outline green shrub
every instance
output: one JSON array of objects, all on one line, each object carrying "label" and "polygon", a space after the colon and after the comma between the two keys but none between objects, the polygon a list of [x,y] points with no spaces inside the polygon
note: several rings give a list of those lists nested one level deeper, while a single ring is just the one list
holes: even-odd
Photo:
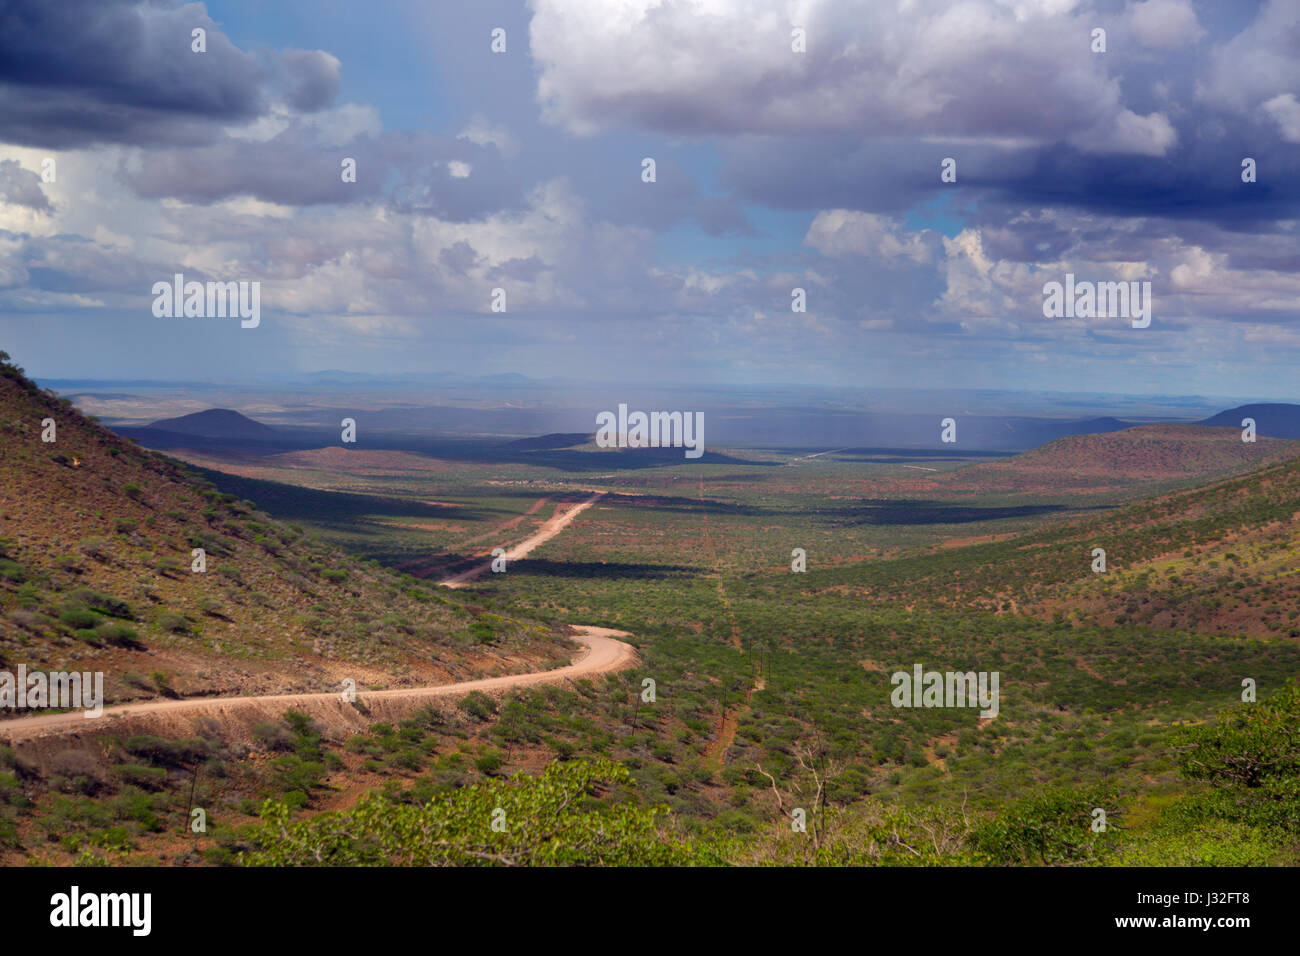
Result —
[{"label": "green shrub", "polygon": [[205,862],[213,866],[230,866],[235,864],[235,854],[228,848],[221,846],[214,846],[206,848],[202,851],[202,855]]},{"label": "green shrub", "polygon": [[83,607],[66,607],[60,614],[60,621],[70,628],[77,629],[93,629],[104,620],[101,616]]},{"label": "green shrub", "polygon": [[82,540],[78,545],[78,549],[87,556],[99,560],[103,560],[107,558],[110,553],[109,543],[100,537],[91,537]]},{"label": "green shrub", "polygon": [[295,748],[296,739],[294,734],[287,728],[278,722],[269,721],[257,724],[252,729],[253,738],[268,750],[279,751],[291,751]]},{"label": "green shrub", "polygon": [[1195,802],[1198,814],[1288,834],[1300,833],[1300,684],[1292,680],[1274,696],[1254,704],[1238,704],[1215,725],[1183,729],[1174,740],[1180,772],[1189,779],[1207,782],[1212,789]]},{"label": "green shrub", "polygon": [[165,611],[158,614],[155,620],[156,625],[167,632],[184,634],[190,631],[190,623],[183,615],[173,612]]},{"label": "green shrub", "polygon": [[500,753],[494,750],[490,750],[485,752],[475,760],[475,767],[482,773],[489,776],[494,774],[499,770],[503,763],[502,758]]},{"label": "green shrub", "polygon": [[167,773],[163,768],[130,764],[114,765],[113,770],[122,778],[125,783],[149,790],[159,790],[166,786]]},{"label": "green shrub", "polygon": [[190,738],[171,741],[162,738],[146,735],[139,735],[128,738],[122,746],[130,754],[150,760],[155,765],[172,768],[185,768],[211,756],[212,752],[212,745],[202,738]]},{"label": "green shrub", "polygon": [[496,703],[492,698],[480,691],[475,690],[457,702],[457,706],[479,720],[486,721],[496,713]]},{"label": "green shrub", "polygon": [[93,794],[102,788],[103,784],[95,756],[87,751],[69,750],[55,754],[51,760],[51,786],[68,793]]},{"label": "green shrub", "polygon": [[88,588],[78,588],[68,593],[67,598],[69,604],[80,604],[107,616],[130,620],[135,616],[128,602],[122,599]]},{"label": "green shrub", "polygon": [[391,755],[388,759],[388,765],[394,769],[416,771],[422,769],[423,765],[422,755],[418,751],[410,749],[402,749]]},{"label": "green shrub", "polygon": [[97,639],[115,646],[134,648],[142,646],[138,640],[138,634],[136,630],[126,625],[120,624],[103,624],[94,630]]},{"label": "green shrub", "polygon": [[304,760],[295,755],[286,755],[272,759],[272,766],[276,773],[276,784],[286,794],[297,791],[307,794],[313,789],[321,786],[325,771],[323,763],[316,761]]},{"label": "green shrub", "polygon": [[[971,837],[974,848],[989,855],[995,862],[1005,864],[1056,865],[1094,862],[1115,840],[1115,795],[1106,787],[1081,788],[1051,788],[1002,808],[994,820],[976,829]],[[1108,812],[1108,828],[1100,832],[1093,832],[1094,809],[1100,807]]]}]

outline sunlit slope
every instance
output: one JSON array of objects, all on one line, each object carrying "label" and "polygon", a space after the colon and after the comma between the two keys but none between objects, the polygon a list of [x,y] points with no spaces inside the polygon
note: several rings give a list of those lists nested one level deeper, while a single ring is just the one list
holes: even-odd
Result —
[{"label": "sunlit slope", "polygon": [[[1191,490],[1145,498],[1093,516],[987,543],[809,572],[806,579],[780,583],[785,587],[860,589],[864,599],[916,607],[938,606],[992,609],[1001,613],[1027,612],[1042,616],[1061,614],[1099,623],[1126,622],[1210,632],[1300,636],[1300,564],[1295,553],[1300,536],[1300,464],[1295,443],[1275,445],[1268,462],[1245,474],[1219,480]],[[1224,449],[1203,438],[1193,445],[1195,462],[1219,464],[1235,458],[1240,433],[1216,428]],[[1063,440],[1022,457],[1031,463],[1061,457]],[[1105,550],[1106,571],[1093,571],[1100,565],[1093,549]],[[1176,460],[1189,461],[1185,445]],[[1118,436],[1088,436],[1092,439],[1112,440]]]},{"label": "sunlit slope", "polygon": [[1136,485],[1223,477],[1300,454],[1291,442],[1259,436],[1252,442],[1243,442],[1242,429],[1193,425],[1144,425],[1110,433],[1067,436],[1010,458],[977,464],[934,477],[922,488],[917,480],[908,482],[918,490],[987,493],[1060,493],[1081,494],[1119,490]]}]

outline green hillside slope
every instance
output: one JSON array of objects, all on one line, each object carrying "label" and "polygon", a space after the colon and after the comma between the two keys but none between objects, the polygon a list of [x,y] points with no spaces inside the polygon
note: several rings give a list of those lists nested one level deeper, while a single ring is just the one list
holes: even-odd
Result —
[{"label": "green hillside slope", "polygon": [[[571,651],[550,628],[484,613],[441,596],[433,587],[353,558],[265,515],[252,503],[221,494],[186,468],[116,436],[53,394],[38,388],[0,354],[0,666],[105,671],[108,702],[169,695],[262,693],[329,690],[345,675],[364,686],[433,683],[474,674],[534,669]],[[204,551],[205,571],[195,571],[195,549]]]}]

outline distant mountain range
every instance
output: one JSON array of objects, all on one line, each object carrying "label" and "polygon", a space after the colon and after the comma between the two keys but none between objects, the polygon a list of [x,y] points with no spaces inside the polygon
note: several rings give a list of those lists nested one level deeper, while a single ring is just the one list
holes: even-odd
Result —
[{"label": "distant mountain range", "polygon": [[[924,449],[963,455],[981,452],[1020,452],[1069,436],[1107,434],[1145,424],[1111,417],[1056,419],[1021,416],[951,415],[957,424],[957,443],[943,444],[940,439],[942,416],[800,408],[781,408],[743,415],[728,407],[706,411],[706,442],[713,447],[838,447],[842,449]],[[533,409],[481,411],[432,407],[371,414],[365,423],[364,440],[367,448],[430,451],[440,439],[461,432],[456,440],[491,441],[492,434],[518,433],[546,418]],[[247,443],[279,446],[285,450],[317,447],[336,441],[337,429],[320,425],[271,427],[231,409],[214,409],[155,422],[143,427],[117,427],[119,433],[154,448]],[[1240,428],[1244,418],[1253,418],[1260,438],[1300,439],[1300,405],[1275,403],[1243,405],[1185,425]],[[499,449],[511,453],[569,448],[589,442],[593,433],[565,430],[505,441]],[[471,422],[478,425],[472,436],[465,434]]]},{"label": "distant mountain range", "polygon": [[1293,404],[1271,403],[1269,404],[1250,404],[1227,410],[1196,423],[1203,425],[1241,428],[1243,419],[1251,417],[1255,421],[1257,435],[1291,440],[1300,439],[1300,405]]}]

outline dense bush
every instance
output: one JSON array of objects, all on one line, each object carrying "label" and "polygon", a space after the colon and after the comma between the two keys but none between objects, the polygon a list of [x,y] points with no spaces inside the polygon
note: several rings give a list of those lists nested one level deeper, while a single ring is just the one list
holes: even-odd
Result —
[{"label": "dense bush", "polygon": [[290,822],[290,809],[282,802],[267,801],[262,810],[262,826],[255,838],[256,850],[243,856],[245,864],[263,866],[430,865],[683,865],[721,862],[720,856],[663,834],[657,824],[662,811],[623,803],[593,809],[584,805],[583,796],[601,786],[631,783],[626,769],[602,760],[593,762],[555,763],[539,776],[517,775],[507,780],[497,779],[436,796],[424,806],[395,804],[377,795],[368,796],[350,811],[321,813],[306,821]]}]

